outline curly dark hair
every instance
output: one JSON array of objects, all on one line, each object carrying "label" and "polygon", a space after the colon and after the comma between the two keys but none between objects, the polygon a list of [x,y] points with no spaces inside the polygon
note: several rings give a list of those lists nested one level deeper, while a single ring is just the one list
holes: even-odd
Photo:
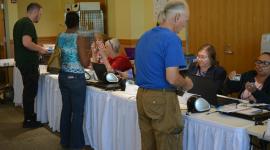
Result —
[{"label": "curly dark hair", "polygon": [[73,28],[79,26],[79,14],[78,16],[77,12],[73,11],[70,11],[66,14],[66,18],[65,23],[68,29],[69,28]]}]

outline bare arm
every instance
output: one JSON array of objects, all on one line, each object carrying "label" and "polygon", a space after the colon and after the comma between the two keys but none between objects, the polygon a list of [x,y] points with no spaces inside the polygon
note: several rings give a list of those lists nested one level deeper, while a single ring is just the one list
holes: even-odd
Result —
[{"label": "bare arm", "polygon": [[35,51],[41,54],[45,54],[49,52],[44,48],[38,45],[33,42],[32,41],[32,37],[28,35],[24,35],[22,38],[22,40],[24,47],[28,48],[30,50]]},{"label": "bare arm", "polygon": [[186,90],[190,90],[193,86],[193,84],[190,78],[186,77],[185,79],[182,75],[179,74],[179,69],[176,67],[169,67],[167,68],[166,69],[166,79],[170,84],[175,86],[177,87],[181,87],[185,89]]},{"label": "bare arm", "polygon": [[105,67],[106,65],[107,72],[114,72],[114,70],[111,66],[108,60],[108,56],[105,54],[104,49],[100,49],[100,53],[102,57],[102,59],[104,63]]},{"label": "bare arm", "polygon": [[80,62],[82,65],[82,66],[86,68],[87,67],[90,65],[90,61],[89,52],[90,48],[89,44],[90,45],[88,41],[90,41],[85,37],[78,36],[77,41],[78,50],[80,61]]},{"label": "bare arm", "polygon": [[91,45],[92,58],[92,62],[93,62],[97,63],[98,61],[97,54],[98,50],[97,49],[96,44],[94,41]]}]

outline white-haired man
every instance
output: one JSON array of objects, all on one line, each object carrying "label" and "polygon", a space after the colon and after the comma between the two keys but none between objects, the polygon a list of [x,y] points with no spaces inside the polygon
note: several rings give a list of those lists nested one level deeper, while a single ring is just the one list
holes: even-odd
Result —
[{"label": "white-haired man", "polygon": [[160,12],[158,20],[159,22],[159,26],[155,27],[143,34],[137,44],[135,52],[136,82],[140,88],[139,89],[137,95],[137,105],[139,121],[139,125],[141,133],[142,150],[175,150],[180,149],[179,144],[179,136],[182,130],[181,123],[181,114],[175,88],[181,88],[188,90],[192,88],[193,84],[189,78],[185,78],[179,74],[179,67],[186,65],[182,49],[182,44],[180,39],[177,34],[186,24],[189,17],[188,4],[184,1],[174,0],[167,3],[163,11]]}]

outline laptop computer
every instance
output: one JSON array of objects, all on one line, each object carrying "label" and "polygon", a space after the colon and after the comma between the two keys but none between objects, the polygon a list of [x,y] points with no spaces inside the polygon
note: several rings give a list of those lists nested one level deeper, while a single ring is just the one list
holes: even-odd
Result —
[{"label": "laptop computer", "polygon": [[217,105],[220,106],[226,105],[234,103],[238,104],[243,100],[240,99],[226,96],[217,94]]},{"label": "laptop computer", "polygon": [[216,95],[218,90],[218,86],[215,82],[215,81],[206,77],[203,77],[195,75],[189,75],[190,78],[193,82],[193,88],[187,92],[195,94],[197,94],[204,98],[205,99],[212,105],[217,106],[217,102]]},{"label": "laptop computer", "polygon": [[98,79],[98,81],[93,81],[89,80],[87,81],[87,85],[90,85],[100,88],[107,90],[114,90],[121,89],[121,87],[119,83],[110,83],[107,81],[106,80],[105,76],[107,72],[107,70],[104,64],[94,63],[92,63],[92,65]]}]

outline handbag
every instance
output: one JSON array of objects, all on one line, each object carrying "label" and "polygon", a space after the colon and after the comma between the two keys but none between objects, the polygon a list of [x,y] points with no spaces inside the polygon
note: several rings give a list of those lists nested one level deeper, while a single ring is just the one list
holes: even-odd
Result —
[{"label": "handbag", "polygon": [[59,34],[56,42],[56,45],[54,51],[51,55],[48,61],[47,73],[48,72],[52,74],[58,74],[60,72],[61,68],[61,49],[58,45]]}]

